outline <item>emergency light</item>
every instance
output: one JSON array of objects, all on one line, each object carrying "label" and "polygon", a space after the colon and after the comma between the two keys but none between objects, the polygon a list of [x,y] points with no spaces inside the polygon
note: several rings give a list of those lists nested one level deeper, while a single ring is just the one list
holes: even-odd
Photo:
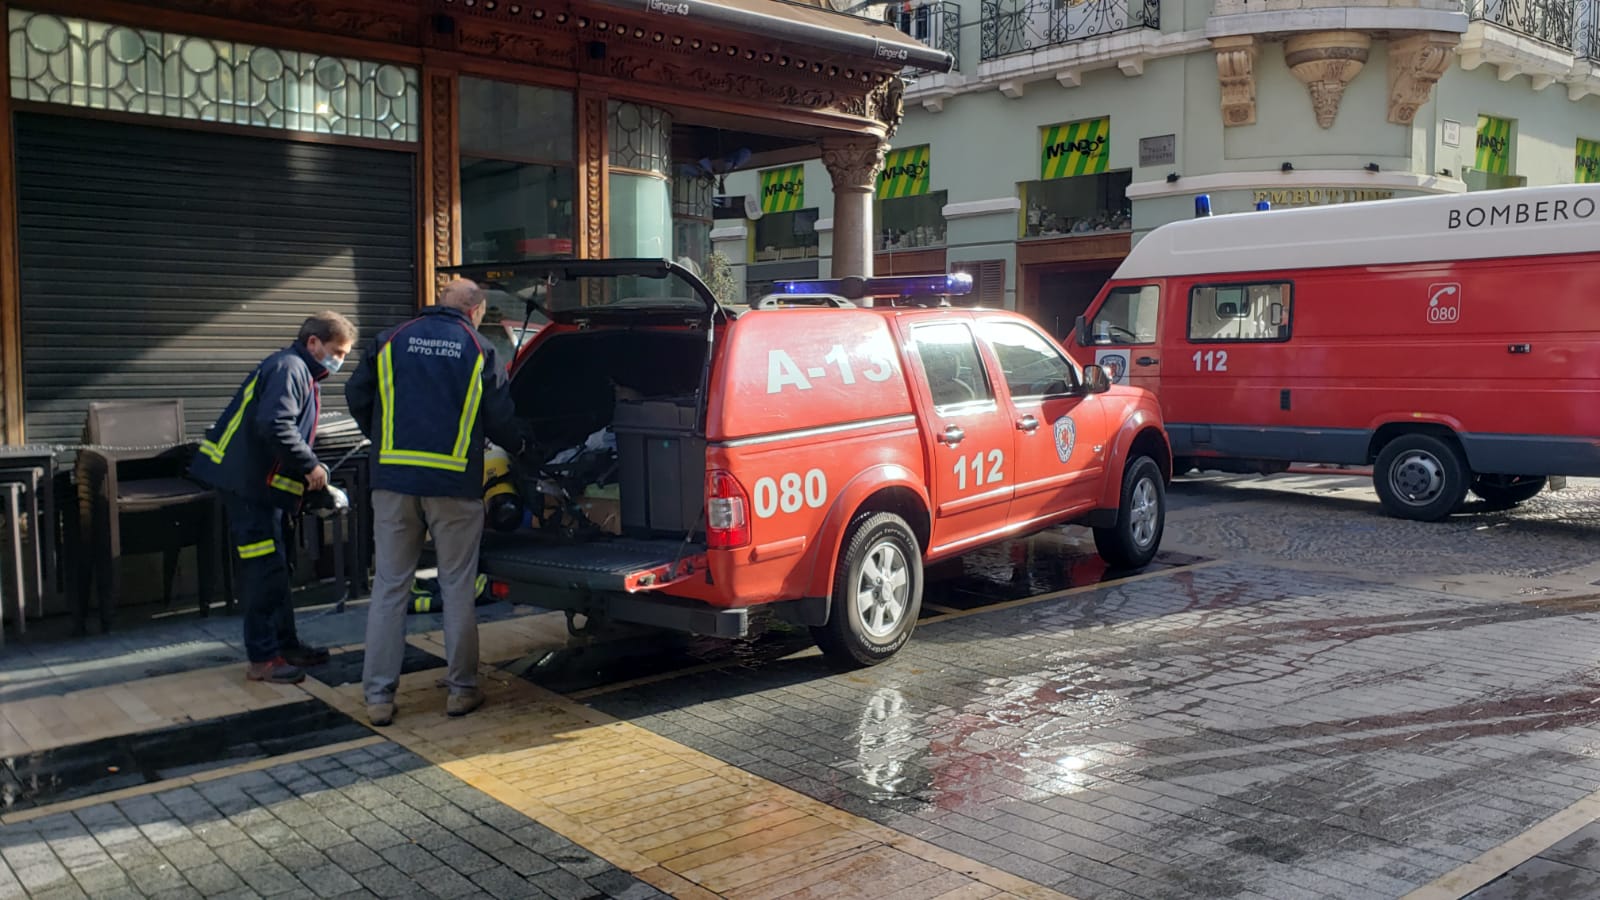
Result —
[{"label": "emergency light", "polygon": [[971,293],[973,284],[971,275],[964,272],[953,272],[945,274],[906,276],[889,276],[866,278],[853,276],[837,279],[779,282],[775,286],[778,292],[789,294],[834,294],[853,300],[865,297],[905,297],[939,295],[965,295]]},{"label": "emergency light", "polygon": [[1201,194],[1196,196],[1194,201],[1195,213],[1195,218],[1209,217],[1212,215],[1210,198],[1208,194]]}]

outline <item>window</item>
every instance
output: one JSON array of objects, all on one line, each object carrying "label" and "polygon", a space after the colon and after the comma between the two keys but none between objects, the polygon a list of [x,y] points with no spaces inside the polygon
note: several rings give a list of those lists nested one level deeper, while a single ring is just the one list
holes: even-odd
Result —
[{"label": "window", "polygon": [[462,77],[459,81],[460,109],[460,193],[463,260],[466,264],[573,255],[574,144],[574,109],[572,95],[565,91]]},{"label": "window", "polygon": [[878,224],[877,247],[878,252],[892,252],[944,246],[946,242],[946,221],[942,213],[949,192],[939,191],[925,194],[877,201],[875,220]]},{"label": "window", "polygon": [[1125,194],[1132,180],[1131,171],[1122,171],[1022,183],[1021,237],[1026,238],[1050,238],[1130,230],[1131,226],[1131,205]]},{"label": "window", "polygon": [[942,408],[980,401],[993,401],[994,394],[971,332],[966,325],[957,322],[915,327],[912,334],[928,383],[935,407]]},{"label": "window", "polygon": [[1069,393],[1077,383],[1076,371],[1051,342],[1034,329],[1016,323],[985,323],[982,327],[984,336],[994,349],[1013,399],[1034,398]]},{"label": "window", "polygon": [[951,271],[969,274],[973,280],[973,288],[970,296],[980,305],[998,308],[1005,308],[1005,279],[1008,262],[1002,259],[957,261],[951,264]]},{"label": "window", "polygon": [[815,225],[819,218],[818,209],[809,208],[788,212],[767,213],[754,222],[755,262],[763,262],[817,258],[819,243]]},{"label": "window", "polygon": [[1159,288],[1154,285],[1133,287],[1121,287],[1113,289],[1095,317],[1091,328],[1092,342],[1097,345],[1114,344],[1153,344],[1156,340],[1156,328],[1159,300]]},{"label": "window", "polygon": [[1271,283],[1220,285],[1199,285],[1191,289],[1188,337],[1192,341],[1287,341],[1290,335],[1292,285],[1286,283]]}]

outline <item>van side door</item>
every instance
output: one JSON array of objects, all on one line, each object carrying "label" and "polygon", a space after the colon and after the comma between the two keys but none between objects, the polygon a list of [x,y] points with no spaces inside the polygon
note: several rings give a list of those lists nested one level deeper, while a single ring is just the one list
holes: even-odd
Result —
[{"label": "van side door", "polygon": [[929,468],[928,484],[933,508],[930,554],[956,551],[985,542],[1006,526],[1013,489],[1014,428],[1000,401],[972,329],[971,314],[956,311],[924,322],[911,321],[906,337],[914,370]]},{"label": "van side door", "polygon": [[1015,490],[1009,515],[1014,524],[1043,526],[1096,506],[1103,491],[1104,450],[1107,443],[1105,416],[1100,396],[1081,394],[1081,374],[1060,348],[1030,323],[1008,319],[980,319],[978,329],[999,368],[997,379],[1005,385],[1006,405],[1015,430]]},{"label": "van side door", "polygon": [[1160,343],[1161,291],[1159,284],[1132,284],[1112,286],[1101,306],[1089,316],[1088,338],[1093,350],[1093,361],[1103,367],[1113,384],[1126,384],[1160,394],[1163,351]]}]

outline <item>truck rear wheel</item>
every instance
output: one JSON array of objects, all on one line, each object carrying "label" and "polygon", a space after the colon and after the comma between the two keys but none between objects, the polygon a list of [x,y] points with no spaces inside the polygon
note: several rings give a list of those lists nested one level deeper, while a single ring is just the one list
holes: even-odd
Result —
[{"label": "truck rear wheel", "polygon": [[923,575],[920,544],[905,521],[892,513],[878,512],[861,517],[852,526],[843,545],[834,582],[828,624],[811,628],[814,639],[826,657],[836,664],[853,668],[875,665],[893,656],[910,638],[920,614],[923,588]]},{"label": "truck rear wheel", "polygon": [[1129,461],[1124,473],[1120,502],[1115,525],[1094,529],[1094,540],[1100,556],[1112,567],[1120,569],[1138,569],[1148,565],[1157,553],[1164,529],[1165,495],[1161,469],[1153,459],[1142,455]]},{"label": "truck rear wheel", "polygon": [[1451,514],[1463,501],[1471,481],[1471,474],[1463,455],[1454,443],[1431,435],[1414,433],[1400,436],[1385,445],[1377,458],[1373,474],[1374,486],[1385,512],[1391,516],[1419,521],[1437,521]]},{"label": "truck rear wheel", "polygon": [[1543,476],[1493,475],[1479,475],[1473,480],[1471,491],[1491,506],[1499,508],[1509,508],[1532,498],[1542,491],[1547,485],[1547,478]]}]

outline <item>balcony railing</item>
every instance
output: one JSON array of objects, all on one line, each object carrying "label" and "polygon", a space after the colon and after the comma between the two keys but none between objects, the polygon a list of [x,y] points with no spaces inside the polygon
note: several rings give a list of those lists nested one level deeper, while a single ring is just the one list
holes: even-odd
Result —
[{"label": "balcony railing", "polygon": [[1592,20],[1595,0],[1466,0],[1470,20],[1485,22],[1568,51],[1575,51],[1580,16],[1586,21]]},{"label": "balcony railing", "polygon": [[898,10],[896,24],[901,31],[935,49],[949,53],[954,61],[952,71],[959,71],[961,40],[961,11],[959,3],[952,0],[937,0]]},{"label": "balcony railing", "polygon": [[1578,0],[1578,7],[1576,11],[1576,23],[1574,29],[1574,43],[1572,49],[1577,56],[1600,64],[1600,0]]},{"label": "balcony railing", "polygon": [[1160,25],[1160,0],[982,0],[981,59],[988,60],[1140,28],[1158,29]]}]

